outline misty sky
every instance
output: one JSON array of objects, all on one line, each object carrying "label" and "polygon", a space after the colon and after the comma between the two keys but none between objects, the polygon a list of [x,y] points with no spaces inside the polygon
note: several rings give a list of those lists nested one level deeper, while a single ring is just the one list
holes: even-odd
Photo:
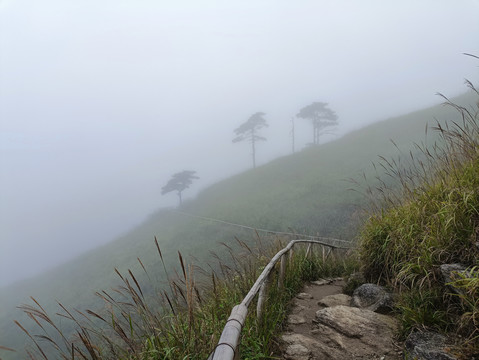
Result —
[{"label": "misty sky", "polygon": [[[233,144],[233,130],[257,111],[263,111],[270,126],[262,132],[269,140],[258,146],[257,164],[291,152],[290,119],[303,107],[314,101],[328,102],[339,116],[338,136],[369,123],[440,102],[436,91],[452,96],[465,92],[464,79],[479,80],[478,61],[461,53],[479,54],[479,0],[366,1],[295,1],[273,0],[211,1],[155,0],[0,0],[0,285],[26,277],[112,239],[140,222],[156,208],[177,204],[175,193],[161,196],[161,188],[173,173],[183,170],[196,170],[201,178],[184,196],[190,197],[213,182],[251,167],[250,150],[247,143]],[[303,120],[297,120],[297,147],[301,148],[312,139],[310,124]]]}]

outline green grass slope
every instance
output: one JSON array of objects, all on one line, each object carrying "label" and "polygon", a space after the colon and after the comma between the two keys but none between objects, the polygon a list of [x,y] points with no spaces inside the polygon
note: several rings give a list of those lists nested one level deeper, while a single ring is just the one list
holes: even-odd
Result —
[{"label": "green grass slope", "polygon": [[[391,143],[392,138],[400,149],[413,149],[413,143],[424,140],[425,124],[435,118],[440,120],[457,119],[458,113],[439,105],[427,109],[377,123],[349,134],[338,140],[277,159],[263,166],[217,183],[199,194],[197,198],[184,204],[180,210],[187,213],[277,231],[292,229],[302,233],[351,239],[355,237],[361,208],[367,199],[357,192],[347,190],[353,186],[346,180],[351,178],[360,179],[363,173],[375,176],[370,162],[377,160],[377,155],[391,156],[398,151]],[[84,254],[72,261],[36,278],[18,283],[0,290],[0,345],[21,349],[25,340],[13,322],[15,318],[24,324],[29,322],[21,311],[14,308],[21,303],[31,303],[29,296],[34,296],[51,315],[57,311],[56,301],[76,309],[94,308],[99,302],[92,293],[115,286],[119,283],[114,267],[124,271],[131,269],[136,274],[143,272],[137,258],[149,269],[150,276],[160,285],[165,283],[159,272],[161,266],[154,247],[153,238],[157,236],[167,267],[174,268],[178,262],[178,250],[184,255],[191,255],[202,265],[211,260],[211,251],[219,249],[218,242],[233,243],[235,235],[244,240],[251,240],[255,234],[249,231],[163,209],[153,214],[141,225],[113,242]],[[459,103],[469,103],[473,97],[468,94],[455,99]],[[5,353],[0,356],[5,359],[15,358],[15,354]]]},{"label": "green grass slope", "polygon": [[[453,344],[449,350],[461,359],[474,359],[479,355],[479,280],[478,276],[479,262],[479,108],[478,93],[472,106],[462,107],[454,100],[450,103],[462,120],[438,131],[442,139],[441,146],[426,156],[428,162],[419,162],[417,157],[402,183],[401,196],[385,202],[379,211],[371,215],[361,231],[360,250],[364,273],[369,281],[385,283],[398,293],[397,313],[402,321],[402,333],[405,337],[412,331],[426,328],[448,334]],[[451,276],[450,282],[445,284],[440,268],[444,264],[461,264],[468,270]],[[388,164],[384,167],[388,173],[397,173],[397,167]]]}]

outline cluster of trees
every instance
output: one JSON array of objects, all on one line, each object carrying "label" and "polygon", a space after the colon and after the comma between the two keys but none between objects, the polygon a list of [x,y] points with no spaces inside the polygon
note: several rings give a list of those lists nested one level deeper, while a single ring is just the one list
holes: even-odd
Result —
[{"label": "cluster of trees", "polygon": [[[321,136],[331,133],[331,128],[338,124],[338,118],[335,112],[329,108],[327,103],[321,102],[315,102],[302,108],[296,116],[298,118],[310,120],[313,127],[313,145],[317,145]],[[259,134],[260,130],[268,125],[264,117],[266,114],[262,112],[256,112],[237,128],[234,131],[235,136],[232,141],[235,143],[243,141],[249,141],[252,149],[252,156],[253,168],[256,168],[256,144],[260,141],[266,141],[266,138]],[[162,187],[162,195],[176,190],[181,206],[182,200],[182,192],[190,186],[194,180],[199,179],[195,171],[185,170],[173,175],[166,185]],[[294,119],[293,117],[292,124],[293,151],[294,153]]]},{"label": "cluster of trees", "polygon": [[321,102],[315,102],[301,109],[299,113],[296,116],[303,119],[310,120],[313,126],[313,144],[315,145],[319,144],[319,138],[323,135],[330,133],[330,128],[337,125],[337,121],[338,117],[334,111],[328,108],[328,104]]},{"label": "cluster of trees", "polygon": [[[313,102],[313,103],[301,109],[295,117],[310,120],[313,126],[313,145],[317,145],[321,136],[332,133],[330,128],[338,124],[337,120],[338,118],[335,112],[329,108],[327,103],[321,102]],[[259,141],[266,141],[265,137],[259,135],[259,130],[268,126],[266,120],[264,119],[265,113],[261,112],[257,112],[251,116],[248,120],[239,126],[234,132],[236,136],[233,140],[233,143],[244,141],[250,141],[252,148],[252,154],[253,168],[256,168],[256,143]],[[293,149],[294,153],[294,117],[293,119],[292,125]]]}]

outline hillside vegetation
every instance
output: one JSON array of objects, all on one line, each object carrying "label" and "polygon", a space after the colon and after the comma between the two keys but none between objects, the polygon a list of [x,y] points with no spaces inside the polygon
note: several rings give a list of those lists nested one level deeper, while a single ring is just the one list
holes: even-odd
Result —
[{"label": "hillside vegetation", "polygon": [[[278,159],[256,169],[241,174],[214,185],[204,191],[193,201],[185,203],[181,208],[182,212],[275,231],[292,230],[301,233],[354,239],[360,222],[361,209],[367,205],[367,199],[356,191],[347,191],[352,185],[347,179],[361,179],[364,173],[370,178],[374,179],[376,173],[371,163],[378,155],[393,156],[397,150],[391,143],[391,138],[399,149],[412,150],[415,155],[421,151],[413,146],[413,142],[420,143],[424,138],[425,123],[436,117],[440,122],[453,119],[460,120],[460,115],[452,109],[441,106],[431,108],[382,122],[354,132],[334,142],[306,149],[298,153]],[[58,311],[57,300],[69,308],[81,309],[94,308],[102,305],[102,301],[93,295],[95,291],[111,288],[122,284],[114,270],[124,273],[129,269],[141,279],[151,278],[153,284],[159,288],[169,286],[152,239],[157,236],[165,267],[169,273],[182,272],[178,267],[178,250],[184,255],[194,255],[195,263],[204,266],[212,260],[211,250],[227,253],[227,248],[217,246],[221,241],[232,247],[236,246],[235,236],[250,245],[256,236],[253,232],[163,209],[152,215],[140,226],[111,243],[83,255],[77,259],[37,278],[3,288],[0,297],[2,305],[0,316],[0,338],[3,345],[20,349],[24,343],[24,334],[12,321],[17,318],[22,324],[28,323],[27,315],[13,308],[21,303],[33,304],[29,297],[34,296],[49,314],[54,314]],[[473,94],[468,94],[454,99],[454,103],[465,104],[472,102]],[[6,359],[14,358],[19,353],[5,353],[2,357]],[[148,269],[148,276],[144,274],[142,264]],[[369,184],[374,187],[377,180],[373,180]]]},{"label": "hillside vegetation", "polygon": [[[414,329],[427,328],[451,334],[457,346],[453,351],[462,358],[469,359],[479,354],[479,283],[478,279],[479,253],[479,103],[476,92],[476,105],[462,106],[448,100],[447,104],[460,114],[460,120],[446,126],[437,125],[435,129],[442,141],[414,156],[409,167],[402,168],[386,158],[382,163],[386,175],[398,178],[402,186],[394,192],[390,189],[380,188],[374,193],[379,200],[378,209],[367,221],[360,234],[360,252],[365,274],[370,281],[381,282],[389,286],[399,294],[398,313],[403,325],[402,333],[405,337]],[[446,286],[440,270],[441,264],[463,264],[469,271],[457,274]]]}]

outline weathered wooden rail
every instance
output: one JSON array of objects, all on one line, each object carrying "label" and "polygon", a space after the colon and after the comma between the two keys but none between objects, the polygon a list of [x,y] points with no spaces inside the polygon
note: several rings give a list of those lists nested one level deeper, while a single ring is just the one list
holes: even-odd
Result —
[{"label": "weathered wooden rail", "polygon": [[287,246],[278,252],[270,261],[266,266],[250,290],[241,303],[233,307],[231,314],[228,319],[215,349],[208,358],[208,360],[228,360],[239,359],[239,353],[238,349],[241,332],[243,326],[248,312],[248,307],[254,298],[258,293],[257,310],[257,318],[260,318],[263,310],[263,306],[270,275],[276,264],[280,261],[280,266],[278,278],[278,287],[282,288],[285,275],[287,259],[286,256],[289,253],[291,260],[293,252],[293,245],[300,243],[310,243],[306,252],[306,257],[310,254],[312,244],[318,244],[330,249],[350,249],[352,246],[347,246],[335,244],[344,241],[333,239],[333,243],[329,243],[317,240],[302,239],[290,241]]}]

